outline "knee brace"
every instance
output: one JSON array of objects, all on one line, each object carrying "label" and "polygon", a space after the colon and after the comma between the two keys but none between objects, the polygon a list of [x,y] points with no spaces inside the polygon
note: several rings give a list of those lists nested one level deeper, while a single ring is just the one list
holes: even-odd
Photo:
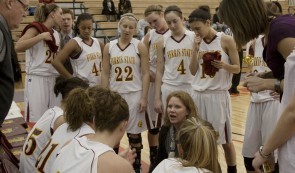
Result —
[{"label": "knee brace", "polygon": [[159,128],[155,128],[153,129],[149,129],[148,132],[153,135],[157,135],[159,132]]},{"label": "knee brace", "polygon": [[244,157],[244,163],[246,170],[251,171],[255,171],[255,170],[252,165],[252,162],[254,158],[250,158]]},{"label": "knee brace", "polygon": [[137,152],[139,149],[139,151],[143,148],[142,143],[142,139],[141,134],[133,134],[127,133],[127,138],[128,136],[129,143],[131,147],[131,148],[135,148]]}]

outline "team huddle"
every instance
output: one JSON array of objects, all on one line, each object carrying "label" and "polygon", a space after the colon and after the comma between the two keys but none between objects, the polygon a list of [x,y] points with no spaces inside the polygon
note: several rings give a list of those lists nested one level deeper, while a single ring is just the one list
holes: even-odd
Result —
[{"label": "team huddle", "polygon": [[[132,172],[141,173],[142,132],[147,131],[150,150],[150,172],[205,172],[221,173],[218,157],[217,145],[221,144],[224,150],[228,173],[236,173],[236,152],[232,141],[231,116],[231,99],[228,91],[231,87],[232,75],[241,72],[238,51],[243,44],[248,43],[247,53],[256,58],[250,70],[254,72],[247,76],[246,84],[249,90],[253,91],[248,111],[243,152],[245,167],[248,172],[258,171],[261,164],[255,167],[256,151],[266,160],[275,160],[276,156],[270,152],[265,154],[260,146],[265,144],[274,129],[279,115],[278,109],[281,86],[274,88],[252,89],[255,84],[253,78],[261,77],[273,68],[267,68],[268,62],[263,60],[263,53],[266,49],[265,34],[252,36],[245,42],[231,23],[225,5],[229,0],[221,3],[220,17],[231,27],[234,37],[215,31],[211,26],[211,15],[207,6],[200,6],[191,13],[188,18],[190,30],[185,27],[183,14],[178,6],[169,6],[165,9],[160,5],[152,5],[147,7],[144,12],[145,19],[149,24],[150,29],[141,40],[135,39],[137,20],[132,13],[123,14],[118,23],[118,36],[105,45],[96,38],[92,37],[93,18],[88,12],[80,14],[72,30],[73,15],[70,10],[62,9],[54,3],[37,6],[34,22],[26,27],[15,46],[16,51],[26,51],[25,117],[27,121],[36,123],[30,132],[24,145],[20,160],[20,169],[21,173],[43,172],[47,173],[84,172]],[[276,10],[269,14],[276,14],[274,21],[284,17],[294,21],[292,16],[279,16],[279,7],[271,3],[266,5],[258,0],[264,10]],[[130,148],[119,152],[120,141],[126,131]],[[55,26],[60,26],[60,34],[55,30]],[[270,165],[274,169],[274,162]]]}]

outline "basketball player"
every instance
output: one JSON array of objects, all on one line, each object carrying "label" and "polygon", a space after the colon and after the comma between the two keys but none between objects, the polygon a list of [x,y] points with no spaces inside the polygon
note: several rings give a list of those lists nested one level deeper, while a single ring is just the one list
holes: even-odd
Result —
[{"label": "basketball player", "polygon": [[[245,132],[244,142],[243,146],[242,153],[244,157],[244,162],[247,172],[252,173],[250,172],[255,172],[254,168],[252,167],[252,163],[255,153],[259,148],[262,145],[266,142],[266,140],[273,130],[275,126],[278,117],[278,113],[279,99],[271,95],[272,90],[266,90],[256,93],[251,93],[251,98],[249,107],[247,115],[246,127]],[[260,35],[259,37],[251,42],[252,45],[250,47],[249,52],[254,58],[251,71],[255,73],[261,73],[271,71],[267,66],[262,57],[262,53],[264,48],[264,35]]]},{"label": "basketball player", "polygon": [[158,141],[159,128],[161,127],[162,123],[162,114],[155,113],[154,106],[154,93],[155,87],[154,83],[155,81],[157,53],[156,52],[157,42],[165,35],[171,34],[169,29],[164,18],[163,9],[162,5],[151,5],[145,9],[145,13],[144,13],[146,21],[149,23],[152,28],[145,36],[143,41],[146,46],[149,50],[150,64],[150,83],[148,95],[148,99],[147,114],[151,117],[151,122],[147,122],[148,124],[148,140],[150,148],[150,165],[152,165],[157,155]]},{"label": "basketball player", "polygon": [[[96,97],[97,90],[93,89],[89,89],[77,88],[70,92],[68,97],[65,102],[64,107],[64,117],[66,122],[58,127],[41,152],[38,157],[34,165],[35,172],[50,172],[53,163],[56,158],[57,153],[66,142],[75,137],[94,133],[94,131],[91,125],[93,118],[92,110],[94,109],[91,103],[91,100]],[[71,95],[75,95],[75,98],[71,97]]]},{"label": "basketball player", "polygon": [[[120,141],[124,134],[127,127],[127,123],[129,116],[128,103],[116,92],[111,91],[108,89],[95,87],[97,91],[91,103],[94,108],[90,114],[94,116],[93,126],[95,130],[95,134],[87,134],[82,137],[76,137],[69,143],[62,148],[52,166],[51,173],[61,172],[62,173],[81,173],[85,172],[100,173],[104,172],[113,173],[134,173],[133,169],[130,163],[117,155],[112,148],[114,148]],[[75,102],[80,102],[76,100],[74,95],[72,95]],[[81,94],[76,92],[77,96]],[[91,87],[90,90],[94,90]]]},{"label": "basketball player", "polygon": [[136,173],[139,173],[141,168],[141,156],[142,142],[141,133],[147,129],[145,113],[147,105],[147,101],[149,84],[149,61],[148,52],[146,46],[138,40],[132,37],[136,31],[137,20],[132,13],[128,13],[121,16],[121,18],[118,24],[121,31],[121,36],[117,39],[112,41],[105,46],[103,56],[103,65],[102,86],[110,88],[111,90],[119,92],[123,98],[128,102],[130,115],[127,128],[127,135],[129,139],[129,142],[132,148],[136,148],[137,152],[136,151],[137,156],[133,166]]},{"label": "basketball player", "polygon": [[[91,37],[92,29],[93,19],[91,15],[87,13],[83,13],[78,16],[74,31],[77,36],[69,41],[64,47],[57,55],[54,60],[52,64],[60,74],[67,78],[71,78],[72,76],[76,76],[83,79],[88,79],[90,86],[100,85],[101,81],[101,70],[102,54],[103,44],[99,42],[96,38]],[[73,75],[68,71],[63,64],[69,57],[73,68]]]},{"label": "basketball player", "polygon": [[[294,102],[295,104],[294,87],[294,63],[295,31],[294,33],[295,23],[295,18],[290,15],[283,15],[273,19],[270,24],[265,7],[264,1],[260,0],[245,0],[241,1],[227,0],[222,0],[220,7],[220,14],[225,23],[229,25],[232,29],[237,45],[243,45],[263,32],[266,36],[267,40],[263,56],[268,66],[272,71],[273,76],[277,79],[262,79],[256,76],[252,76],[246,79],[246,83],[245,84],[250,91],[255,92],[261,91],[267,89],[275,90],[279,93],[284,92],[280,106],[279,111],[280,118],[274,131],[265,144],[258,150],[261,152],[256,152],[255,158],[252,163],[257,172],[260,172],[259,168],[263,162],[267,160],[267,156],[277,148],[278,148],[278,160],[280,167],[280,172],[289,173],[294,172],[295,166],[294,133]],[[247,15],[244,14],[247,10]]]},{"label": "basketball player", "polygon": [[46,5],[41,5],[37,7],[35,15],[35,22],[27,26],[24,30],[21,37],[17,42],[15,46],[16,51],[21,52],[26,50],[26,70],[25,101],[25,118],[27,122],[37,122],[41,117],[45,111],[51,108],[60,104],[61,97],[56,97],[53,90],[55,83],[55,79],[58,75],[58,72],[52,67],[51,63],[56,54],[58,50],[60,41],[58,32],[52,28],[57,25],[61,25],[62,19],[62,9],[55,4],[48,4]]},{"label": "basketball player", "polygon": [[192,76],[189,69],[189,65],[192,57],[193,51],[193,45],[195,37],[195,33],[191,31],[186,30],[183,24],[183,19],[182,12],[180,8],[176,6],[168,6],[165,10],[164,15],[166,22],[168,26],[171,31],[171,34],[167,34],[158,42],[157,47],[157,62],[155,84],[155,94],[154,99],[155,111],[162,114],[165,109],[167,96],[172,92],[177,90],[181,90],[191,94],[191,86]]},{"label": "basketball player", "polygon": [[[35,171],[34,166],[37,160],[37,158],[41,151],[45,146],[48,141],[58,127],[65,122],[63,116],[63,111],[61,107],[56,106],[46,111],[43,115],[37,122],[31,130],[27,137],[25,144],[24,142],[23,151],[20,157],[20,171],[23,173],[31,173]],[[77,87],[86,88],[88,87],[88,83],[87,83],[81,79],[77,78],[65,79],[62,77],[57,77],[56,82],[54,89],[56,96],[60,93],[62,94],[63,102],[66,98],[66,97],[71,90]]]},{"label": "basketball player", "polygon": [[[231,133],[231,102],[228,90],[231,86],[232,74],[240,72],[239,59],[237,49],[233,39],[220,32],[216,32],[211,26],[211,15],[207,8],[200,7],[192,12],[189,17],[189,21],[191,28],[198,36],[195,42],[195,56],[192,60],[190,66],[191,73],[195,76],[192,84],[193,92],[192,96],[199,110],[199,112],[203,119],[211,123],[220,136],[217,143],[222,144],[225,154],[226,161],[228,168],[228,173],[236,173],[236,155],[234,146],[232,142]],[[210,66],[205,65],[205,61],[203,55],[208,52],[219,52],[221,55],[221,59],[212,61]],[[208,69],[205,69],[215,67],[216,73],[207,73]]]}]

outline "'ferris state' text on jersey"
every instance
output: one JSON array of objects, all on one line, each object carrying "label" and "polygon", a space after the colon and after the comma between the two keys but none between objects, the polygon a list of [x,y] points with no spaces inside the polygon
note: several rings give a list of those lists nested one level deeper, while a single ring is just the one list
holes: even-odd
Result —
[{"label": "'ferris state' text on jersey", "polygon": [[[31,48],[26,50],[26,74],[32,75],[47,76],[58,76],[59,73],[56,70],[52,65],[51,63],[56,55],[57,53],[52,52],[44,40],[41,40]],[[56,42],[56,44],[59,48],[60,43],[60,39],[59,35],[57,31],[53,30],[53,37],[54,35]]]},{"label": "'ferris state' text on jersey", "polygon": [[154,29],[152,29],[151,31],[150,29],[149,46],[150,46],[149,48],[150,62],[149,60],[150,64],[150,70],[155,73],[156,73],[156,69],[157,61],[156,63],[157,57],[157,43],[162,37],[167,35],[171,35],[171,30],[167,29],[164,33],[160,33],[158,32]]},{"label": "'ferris state' text on jersey", "polygon": [[[200,58],[198,66],[198,70],[193,80],[192,87],[195,91],[216,90],[228,90],[231,86],[232,77],[232,73],[229,72],[223,69],[219,69],[214,76],[210,76],[205,74],[204,71],[205,71],[202,58]],[[210,43],[206,43],[203,39],[201,42],[199,47],[199,51],[202,53],[219,51],[221,55],[221,61],[222,61],[227,64],[231,64],[229,56],[224,51],[221,46],[221,39],[223,35],[223,33],[219,31]]]},{"label": "'ferris state' text on jersey", "polygon": [[[267,72],[271,70],[267,67],[267,65],[265,61],[264,61],[262,56],[264,48],[263,44],[263,40],[264,36],[262,35],[260,35],[254,42],[256,43],[251,46],[255,45],[254,46],[254,53],[253,58],[254,56],[252,67],[252,71],[258,73],[263,72]],[[257,93],[252,93],[251,96],[251,102],[257,102],[255,103],[262,102],[263,102],[271,100],[275,100],[273,96],[270,95],[271,90],[265,90]]]},{"label": "'ferris state' text on jersey", "polygon": [[195,33],[190,31],[186,30],[184,35],[179,41],[175,40],[171,34],[167,35],[164,36],[164,59],[165,57],[164,66],[164,72],[162,80],[163,83],[167,83],[167,84],[176,86],[181,85],[191,84],[192,78],[191,71],[190,73],[189,67],[191,60],[193,52],[193,47],[195,35]]},{"label": "'ferris state' text on jersey", "polygon": [[81,53],[74,57],[71,57],[71,63],[73,68],[74,76],[76,76],[83,79],[87,79],[89,82],[90,86],[96,85],[100,85],[101,81],[102,51],[99,43],[97,39],[92,37],[91,37],[93,41],[91,45],[86,44],[80,37],[76,37],[74,38],[73,38],[77,43],[81,49]]},{"label": "'ferris state' text on jersey", "polygon": [[109,84],[111,89],[120,93],[127,93],[135,91],[139,91],[142,90],[142,85],[141,66],[141,62],[139,54],[138,45],[140,41],[134,38],[133,38],[129,44],[124,48],[121,48],[118,43],[118,39],[114,40],[109,43],[110,66],[110,80]]}]

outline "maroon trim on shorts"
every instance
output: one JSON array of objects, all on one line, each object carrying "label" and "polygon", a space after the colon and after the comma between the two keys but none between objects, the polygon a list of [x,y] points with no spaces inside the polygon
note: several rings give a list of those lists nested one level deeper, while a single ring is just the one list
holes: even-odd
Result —
[{"label": "maroon trim on shorts", "polygon": [[27,122],[31,122],[29,121],[30,119],[30,113],[29,104],[28,102],[27,107],[26,120]]},{"label": "maroon trim on shorts", "polygon": [[225,137],[226,143],[230,142],[228,141],[228,137],[227,126],[225,122],[225,128],[224,126],[225,133]]},{"label": "maroon trim on shorts", "polygon": [[146,110],[145,112],[145,118],[147,127],[150,131],[151,127],[148,114]]},{"label": "maroon trim on shorts", "polygon": [[162,115],[160,112],[158,115],[157,123],[155,127],[158,128],[160,128],[162,125]]}]

